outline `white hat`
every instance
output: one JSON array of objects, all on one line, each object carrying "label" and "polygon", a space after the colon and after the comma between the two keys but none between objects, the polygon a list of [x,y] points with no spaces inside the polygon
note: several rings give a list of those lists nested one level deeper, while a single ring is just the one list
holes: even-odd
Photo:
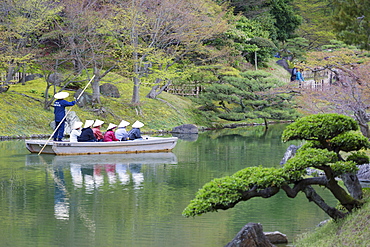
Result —
[{"label": "white hat", "polygon": [[92,126],[94,122],[94,120],[86,120],[85,123],[84,128],[87,128]]},{"label": "white hat", "polygon": [[112,123],[109,123],[109,125],[107,129],[108,130],[112,129],[118,126]]},{"label": "white hat", "polygon": [[125,127],[129,125],[130,125],[130,123],[124,120],[122,120],[118,126],[119,127]]},{"label": "white hat", "polygon": [[144,124],[142,122],[138,121],[137,121],[131,126],[134,128],[140,128],[144,126]]},{"label": "white hat", "polygon": [[77,129],[82,127],[83,123],[79,121],[75,121],[77,122],[74,122],[73,129]]},{"label": "white hat", "polygon": [[63,99],[68,97],[69,95],[69,93],[67,92],[58,92],[60,93],[56,93],[54,96],[54,98],[59,99]]},{"label": "white hat", "polygon": [[98,119],[94,122],[93,127],[101,126],[104,122],[105,121],[98,120]]}]

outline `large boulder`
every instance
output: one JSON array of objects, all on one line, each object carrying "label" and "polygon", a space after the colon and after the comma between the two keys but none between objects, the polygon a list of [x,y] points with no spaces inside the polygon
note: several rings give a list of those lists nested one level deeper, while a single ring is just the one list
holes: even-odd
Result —
[{"label": "large boulder", "polygon": [[370,182],[370,164],[366,164],[358,166],[359,169],[357,173],[358,178],[360,182]]},{"label": "large boulder", "polygon": [[9,85],[1,85],[0,88],[0,93],[3,93],[8,91],[9,87]]},{"label": "large boulder", "polygon": [[270,247],[274,246],[268,239],[265,235],[263,231],[262,225],[258,223],[249,223],[243,227],[231,242],[224,246],[227,247]]},{"label": "large boulder", "polygon": [[100,93],[105,96],[109,97],[118,98],[120,97],[120,94],[118,88],[114,85],[109,83],[105,83],[105,84],[100,85]]},{"label": "large boulder", "polygon": [[47,79],[48,82],[57,86],[60,86],[63,79],[63,78],[62,74],[58,73],[53,73],[49,75]]},{"label": "large boulder", "polygon": [[192,124],[183,124],[185,125],[178,126],[173,128],[171,132],[173,133],[182,134],[198,134],[198,129],[196,125]]},{"label": "large boulder", "polygon": [[[79,107],[83,107],[87,105],[91,105],[92,101],[92,94],[86,92],[82,92],[82,89],[78,89],[74,95],[74,98],[78,98],[79,97],[77,104]],[[82,93],[82,95],[80,94]]]},{"label": "large boulder", "polygon": [[278,231],[273,231],[275,232],[266,232],[264,233],[265,235],[269,240],[272,244],[287,244],[288,242],[287,236],[284,234]]},{"label": "large boulder", "polygon": [[286,59],[280,59],[282,60],[278,60],[276,63],[284,68],[284,69],[289,70],[289,65]]},{"label": "large boulder", "polygon": [[[44,77],[43,76],[42,74],[28,74],[30,75],[26,75],[24,79],[24,82],[26,82],[40,78]],[[20,83],[23,81],[23,77],[17,82]]]},{"label": "large boulder", "polygon": [[[75,114],[77,113],[73,111],[70,111],[66,117],[65,122],[65,129],[64,133],[65,135],[69,135],[71,133],[72,129],[73,126],[76,121],[80,121],[79,117]],[[53,121],[50,123],[50,127],[54,130],[55,130],[55,121]]]},{"label": "large boulder", "polygon": [[301,146],[291,145],[287,148],[287,149],[284,155],[284,156],[280,162],[281,165],[283,165],[291,158],[295,156],[296,152],[299,148]]}]

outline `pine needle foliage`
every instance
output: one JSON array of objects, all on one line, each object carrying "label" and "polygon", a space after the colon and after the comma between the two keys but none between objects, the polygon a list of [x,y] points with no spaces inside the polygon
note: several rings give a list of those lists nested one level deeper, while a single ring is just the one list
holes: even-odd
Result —
[{"label": "pine needle foliage", "polygon": [[[357,166],[369,161],[368,157],[363,153],[357,151],[367,148],[370,142],[358,132],[358,125],[352,118],[337,114],[318,114],[301,118],[287,127],[281,137],[285,141],[298,139],[308,141],[305,145],[297,151],[296,155],[288,160],[283,167],[270,168],[258,167],[248,167],[232,175],[221,178],[217,178],[206,184],[197,192],[195,197],[183,211],[183,215],[187,217],[199,215],[221,209],[226,210],[233,207],[238,203],[256,197],[268,198],[278,193],[280,189],[284,190],[289,197],[294,197],[300,192],[304,192],[309,200],[313,200],[320,207],[331,217],[335,219],[343,218],[346,214],[336,209],[328,207],[323,200],[311,197],[315,192],[311,185],[319,185],[328,188],[349,213],[355,208],[359,207],[363,204],[353,195],[346,192],[336,181],[336,177],[346,174],[352,174],[358,170]],[[321,171],[326,175],[319,177],[307,177],[307,168],[313,168]],[[347,160],[341,156],[342,152],[348,152]],[[355,179],[351,182],[354,189],[357,184]]]},{"label": "pine needle foliage", "polygon": [[248,71],[241,73],[239,77],[233,76],[227,76],[223,77],[220,83],[215,83],[206,85],[204,91],[195,102],[201,105],[200,109],[203,111],[212,111],[218,118],[233,121],[241,121],[247,119],[255,119],[259,118],[280,120],[295,119],[298,115],[294,108],[293,93],[279,92],[276,89],[284,84],[282,81],[275,78],[269,73],[264,71]]}]

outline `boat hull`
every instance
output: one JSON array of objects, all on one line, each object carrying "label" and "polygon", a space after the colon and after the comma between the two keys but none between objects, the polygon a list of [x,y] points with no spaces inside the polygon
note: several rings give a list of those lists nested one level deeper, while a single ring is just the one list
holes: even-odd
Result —
[{"label": "boat hull", "polygon": [[32,153],[38,153],[42,150],[41,154],[69,155],[99,154],[129,153],[164,152],[169,152],[176,146],[178,137],[170,137],[166,138],[162,137],[149,137],[146,139],[141,139],[128,141],[110,142],[57,142],[53,141],[47,142],[47,140],[25,140],[26,148]]}]

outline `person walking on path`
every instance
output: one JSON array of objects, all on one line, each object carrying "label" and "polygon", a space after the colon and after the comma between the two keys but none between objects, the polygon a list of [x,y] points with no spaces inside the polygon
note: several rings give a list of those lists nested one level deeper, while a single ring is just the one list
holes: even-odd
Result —
[{"label": "person walking on path", "polygon": [[296,80],[298,80],[299,88],[303,87],[302,86],[302,83],[305,81],[302,74],[303,70],[304,69],[299,69],[297,72],[296,76]]},{"label": "person walking on path", "polygon": [[64,137],[65,123],[65,107],[70,106],[76,105],[76,101],[73,101],[69,102],[64,99],[69,96],[69,92],[60,92],[54,95],[55,96],[53,97],[57,99],[53,104],[54,110],[54,114],[55,128],[57,128],[58,129],[54,132],[53,139],[55,141],[62,141],[63,137]]}]

